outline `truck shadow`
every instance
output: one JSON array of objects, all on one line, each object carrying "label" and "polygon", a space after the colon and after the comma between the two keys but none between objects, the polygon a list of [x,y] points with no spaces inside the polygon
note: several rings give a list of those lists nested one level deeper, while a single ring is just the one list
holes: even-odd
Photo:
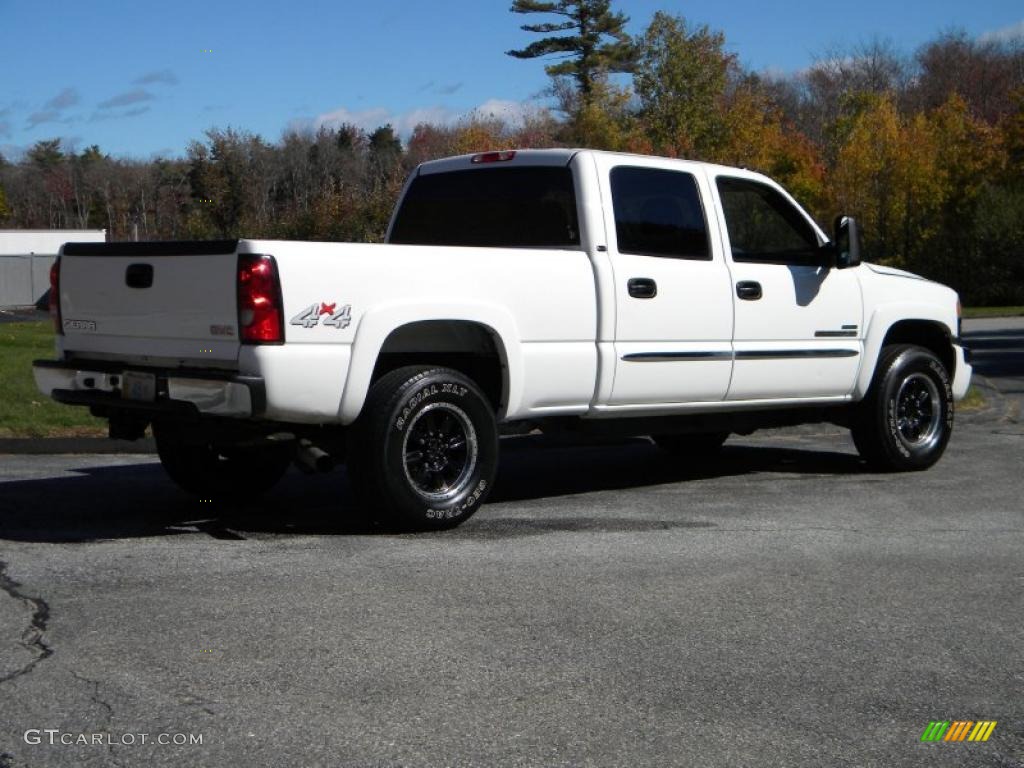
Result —
[{"label": "truck shadow", "polygon": [[[200,502],[175,488],[158,464],[151,461],[132,465],[88,467],[62,477],[0,483],[0,540],[48,543],[69,543],[203,533],[221,540],[242,540],[270,535],[388,535],[357,509],[344,470],[308,478],[292,470],[272,492],[259,501],[235,504]],[[626,490],[758,473],[853,474],[867,472],[854,453],[773,447],[727,446],[713,462],[686,462],[661,452],[648,441],[639,439],[598,444],[566,445],[531,437],[504,441],[501,469],[489,505],[544,499],[606,491]],[[613,519],[563,517],[513,520],[482,515],[458,529],[441,535],[481,537],[546,533],[561,530],[635,530],[706,526],[671,510],[663,520],[641,519],[625,508]]]}]

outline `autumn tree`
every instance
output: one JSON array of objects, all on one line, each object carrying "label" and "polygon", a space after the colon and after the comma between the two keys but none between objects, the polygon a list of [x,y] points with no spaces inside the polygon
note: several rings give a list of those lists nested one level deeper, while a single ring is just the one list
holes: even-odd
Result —
[{"label": "autumn tree", "polygon": [[525,31],[546,36],[521,49],[507,51],[508,55],[522,59],[556,56],[562,60],[545,68],[551,78],[568,77],[572,79],[583,106],[590,101],[598,83],[611,73],[624,73],[633,70],[634,52],[631,38],[625,30],[629,18],[620,12],[611,12],[609,0],[555,0],[548,2],[537,0],[514,0],[510,11],[520,14],[544,14],[562,17],[562,21],[527,24],[520,27]]},{"label": "autumn tree", "polygon": [[931,235],[930,227],[942,198],[935,163],[935,146],[931,132],[925,122],[917,119],[911,132],[890,95],[862,94],[855,107],[847,106],[852,112],[835,131],[842,138],[835,167],[831,176],[837,209],[855,216],[863,226],[866,259],[906,268],[913,259],[912,248]]},{"label": "autumn tree", "polygon": [[792,127],[772,101],[770,91],[764,88],[761,79],[753,75],[745,75],[732,82],[719,107],[722,136],[707,159],[724,164],[749,168],[771,176],[781,183],[804,205],[822,220],[828,219],[832,213],[825,183],[827,175],[819,147],[802,133]]},{"label": "autumn tree", "polygon": [[911,268],[920,270],[969,294],[982,287],[985,282],[979,271],[991,255],[983,248],[978,236],[978,220],[986,200],[990,198],[997,172],[999,159],[998,135],[990,125],[973,115],[965,100],[955,93],[938,108],[927,113],[926,119],[935,145],[935,171],[942,193],[932,236],[924,243],[919,261],[910,263]]},{"label": "autumn tree", "polygon": [[960,95],[973,115],[992,124],[1013,111],[1013,92],[1024,85],[1024,40],[1015,43],[973,40],[961,30],[945,34],[921,47],[917,52],[915,58],[919,71],[912,90],[913,106],[920,110],[938,109],[954,94]]},{"label": "autumn tree", "polygon": [[730,68],[734,66],[735,57],[724,52],[724,35],[705,26],[689,29],[684,18],[658,11],[637,45],[638,56],[633,83],[641,103],[640,115],[648,135],[657,150],[663,153],[698,158],[711,157],[722,141],[724,132],[722,104]]}]

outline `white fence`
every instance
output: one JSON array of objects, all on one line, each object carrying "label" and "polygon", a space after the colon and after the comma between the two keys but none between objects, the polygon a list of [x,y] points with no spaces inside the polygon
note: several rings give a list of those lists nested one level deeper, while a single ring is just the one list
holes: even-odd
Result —
[{"label": "white fence", "polygon": [[0,230],[0,308],[20,307],[33,305],[45,294],[49,286],[49,269],[64,242],[103,242],[107,239],[105,230],[95,230]]},{"label": "white fence", "polygon": [[44,295],[49,286],[49,269],[56,257],[52,255],[0,255],[0,308],[27,306],[34,304]]}]

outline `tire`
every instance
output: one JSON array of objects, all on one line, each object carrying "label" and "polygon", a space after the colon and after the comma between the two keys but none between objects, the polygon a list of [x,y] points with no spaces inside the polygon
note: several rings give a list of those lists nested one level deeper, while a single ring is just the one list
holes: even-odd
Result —
[{"label": "tire", "polygon": [[440,530],[452,528],[464,522],[482,505],[493,485],[499,453],[496,421],[492,405],[474,382],[453,369],[410,365],[388,373],[373,385],[351,435],[348,466],[350,480],[360,502],[371,512],[404,530]]},{"label": "tire", "polygon": [[218,447],[211,443],[190,441],[186,433],[172,425],[156,422],[152,426],[159,457],[166,474],[182,489],[201,498],[224,498],[247,499],[258,497],[276,485],[286,472],[292,461],[292,452],[289,446],[272,446],[253,448],[236,448]]},{"label": "tire", "polygon": [[954,419],[954,409],[950,375],[933,352],[915,345],[890,345],[882,349],[872,384],[864,400],[857,406],[851,432],[857,450],[871,468],[881,471],[911,471],[927,469],[940,459],[951,436]]},{"label": "tire", "polygon": [[695,460],[713,459],[720,451],[723,445],[729,436],[729,432],[716,432],[714,433],[693,433],[658,435],[653,435],[652,439],[659,448],[673,455]]}]

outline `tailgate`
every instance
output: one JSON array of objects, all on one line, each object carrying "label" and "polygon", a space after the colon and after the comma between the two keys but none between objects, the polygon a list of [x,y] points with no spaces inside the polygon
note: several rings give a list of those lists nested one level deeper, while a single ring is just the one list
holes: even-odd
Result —
[{"label": "tailgate", "polygon": [[192,362],[213,363],[228,367],[236,363],[239,351],[237,304],[237,240],[220,241],[92,243],[67,243],[62,250],[60,261],[60,298],[64,351],[85,357]]}]

